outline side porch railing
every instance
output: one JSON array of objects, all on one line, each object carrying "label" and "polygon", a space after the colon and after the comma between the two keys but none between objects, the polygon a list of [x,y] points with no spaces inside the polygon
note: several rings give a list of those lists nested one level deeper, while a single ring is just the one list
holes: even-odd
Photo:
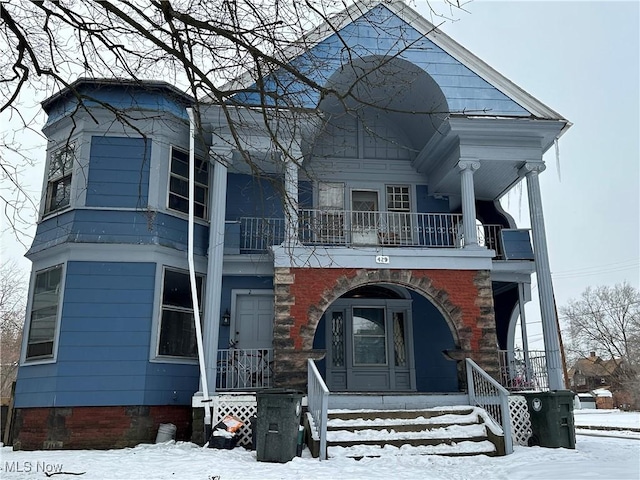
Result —
[{"label": "side porch railing", "polygon": [[532,351],[514,350],[515,351],[499,350],[498,355],[500,370],[500,382],[508,391],[515,392],[524,390],[549,391],[548,374],[545,352],[536,350]]},{"label": "side porch railing", "polygon": [[319,460],[326,460],[327,456],[327,428],[329,391],[317,368],[313,359],[308,359],[308,410],[313,420],[313,426],[312,435],[319,440]]},{"label": "side porch railing", "polygon": [[216,389],[220,391],[252,391],[271,387],[272,377],[273,349],[269,348],[261,349],[244,349],[233,348],[218,350],[217,370],[216,381]]},{"label": "side porch railing", "polygon": [[508,455],[513,452],[513,443],[510,412],[509,407],[509,392],[494,379],[483,370],[470,358],[466,358],[466,365],[467,385],[470,404],[478,406],[484,409],[495,422],[502,427],[505,445],[505,453]]}]

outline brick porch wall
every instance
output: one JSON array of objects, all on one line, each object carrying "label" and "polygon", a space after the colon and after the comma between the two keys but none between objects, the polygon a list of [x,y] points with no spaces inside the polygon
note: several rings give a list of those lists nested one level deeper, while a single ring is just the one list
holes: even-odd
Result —
[{"label": "brick porch wall", "polygon": [[276,268],[274,278],[275,308],[274,343],[275,382],[277,386],[296,388],[304,390],[306,386],[307,358],[320,359],[325,351],[314,351],[312,347],[317,325],[325,310],[343,294],[359,286],[384,283],[407,287],[427,297],[441,312],[448,323],[459,350],[460,360],[465,356],[471,357],[492,376],[498,377],[497,343],[490,273],[486,271],[464,270],[425,270]]},{"label": "brick porch wall", "polygon": [[141,443],[154,443],[160,423],[171,423],[176,425],[176,440],[189,441],[191,436],[191,418],[192,410],[190,406],[106,406],[102,407],[73,407],[23,408],[15,410],[13,445],[15,450],[68,449],[103,449],[131,447]]}]

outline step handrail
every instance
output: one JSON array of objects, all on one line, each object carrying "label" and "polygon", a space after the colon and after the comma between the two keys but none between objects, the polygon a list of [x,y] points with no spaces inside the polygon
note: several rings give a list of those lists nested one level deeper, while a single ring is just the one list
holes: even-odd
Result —
[{"label": "step handrail", "polygon": [[496,423],[502,427],[505,445],[505,454],[510,455],[513,451],[513,444],[510,413],[508,398],[510,393],[498,382],[489,375],[470,358],[466,358],[466,371],[469,401],[471,405],[476,405],[486,410],[488,414]]},{"label": "step handrail", "polygon": [[327,431],[328,409],[329,390],[321,376],[313,359],[308,359],[308,409],[317,430],[320,444],[319,460],[327,460]]}]

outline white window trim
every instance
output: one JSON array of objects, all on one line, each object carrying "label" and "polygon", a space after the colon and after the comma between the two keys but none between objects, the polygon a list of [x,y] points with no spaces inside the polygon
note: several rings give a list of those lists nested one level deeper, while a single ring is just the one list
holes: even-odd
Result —
[{"label": "white window trim", "polygon": [[[24,330],[21,348],[20,365],[36,365],[57,363],[57,357],[60,332],[66,280],[66,262],[62,262],[32,271],[30,282]],[[53,339],[52,356],[47,358],[39,358],[27,359],[28,340],[31,326],[33,304],[36,280],[37,275],[61,266],[61,277],[57,310],[56,323]]]},{"label": "white window trim", "polygon": [[[76,138],[65,142],[62,142],[50,151],[47,156],[48,160],[45,168],[43,194],[41,210],[41,218],[46,218],[60,214],[73,208],[75,202],[73,193],[77,175],[76,171],[79,149]],[[52,164],[57,154],[67,148],[71,150],[73,156],[70,175],[71,179],[69,186],[69,202],[66,206],[52,210],[48,210],[50,199],[50,194],[49,187],[52,181],[58,181],[69,175],[61,175],[53,178],[49,178],[49,172]]]},{"label": "white window trim", "polygon": [[[184,153],[189,154],[188,150],[174,145],[170,145],[169,150],[169,154],[167,166],[167,178],[165,204],[167,211],[174,215],[177,215],[186,218],[188,217],[188,213],[170,207],[171,183],[172,175],[184,179],[188,181],[188,179],[172,173],[171,166],[174,149]],[[204,204],[205,213],[204,217],[200,217],[194,214],[194,221],[197,223],[202,223],[208,225],[210,216],[210,205],[212,177],[212,172],[211,163],[201,156],[196,155],[196,159],[200,160],[208,164],[207,173],[206,197]],[[195,181],[195,185],[203,186],[203,185]]]},{"label": "white window trim", "polygon": [[[189,270],[183,266],[178,266],[166,264],[157,264],[156,275],[155,289],[157,296],[154,305],[152,328],[151,336],[152,340],[150,347],[150,355],[149,362],[154,363],[193,364],[198,364],[198,357],[185,357],[162,355],[158,354],[160,340],[163,306],[164,280],[166,270],[170,270],[188,274]],[[201,323],[204,323],[205,315],[206,281],[206,274],[196,271],[196,276],[202,277],[202,290],[200,303],[201,317]]]}]

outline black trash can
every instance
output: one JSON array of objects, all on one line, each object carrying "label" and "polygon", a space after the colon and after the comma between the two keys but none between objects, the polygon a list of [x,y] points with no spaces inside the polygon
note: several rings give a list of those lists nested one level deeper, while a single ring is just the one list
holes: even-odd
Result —
[{"label": "black trash can", "polygon": [[302,393],[294,390],[275,389],[257,393],[256,453],[258,461],[267,462],[286,463],[296,456],[298,437],[298,433],[302,408]]},{"label": "black trash can", "polygon": [[529,441],[530,445],[555,448],[575,448],[575,428],[573,412],[574,398],[574,392],[566,390],[543,392],[523,392],[528,404],[532,427],[532,436]]}]

